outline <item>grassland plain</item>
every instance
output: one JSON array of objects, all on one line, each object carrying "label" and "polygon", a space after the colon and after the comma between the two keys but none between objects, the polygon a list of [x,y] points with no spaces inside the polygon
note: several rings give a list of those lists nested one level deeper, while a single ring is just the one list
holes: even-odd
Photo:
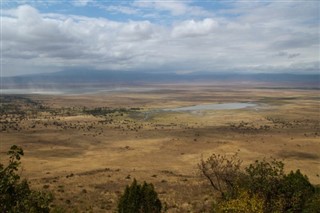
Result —
[{"label": "grassland plain", "polygon": [[[230,154],[238,153],[245,166],[257,159],[273,157],[284,161],[287,171],[299,169],[308,176],[312,184],[320,184],[320,99],[318,90],[306,90],[290,88],[231,88],[202,85],[159,85],[153,90],[129,92],[125,91],[106,92],[96,94],[70,95],[2,95],[1,100],[1,161],[5,161],[4,154],[14,144],[21,146],[26,153],[22,161],[23,169],[22,175],[29,179],[33,187],[52,191],[56,198],[54,205],[64,205],[68,210],[77,209],[81,212],[91,211],[96,212],[111,212],[115,209],[118,198],[126,185],[131,183],[134,178],[153,183],[159,195],[169,212],[201,212],[210,209],[213,193],[204,179],[200,177],[197,166],[201,158],[205,158],[213,153]],[[240,109],[191,111],[182,112],[161,110],[170,108],[191,106],[199,104],[230,103],[255,103],[257,106]]]}]

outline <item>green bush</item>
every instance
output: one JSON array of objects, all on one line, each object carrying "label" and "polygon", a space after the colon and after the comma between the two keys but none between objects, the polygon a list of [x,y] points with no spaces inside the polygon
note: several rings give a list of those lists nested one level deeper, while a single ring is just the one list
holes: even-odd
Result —
[{"label": "green bush", "polygon": [[283,167],[284,169],[284,165],[281,161],[273,160],[270,163],[265,160],[260,162],[258,161],[246,168],[246,172],[248,176],[247,181],[246,188],[253,194],[258,194],[264,198],[264,205],[265,212],[301,212],[304,208],[306,201],[312,197],[314,193],[314,188],[305,175],[304,175],[298,170],[295,172],[292,171],[288,174],[284,174]]},{"label": "green bush", "polygon": [[281,185],[278,192],[280,197],[283,198],[283,211],[286,212],[302,212],[302,211],[307,200],[312,197],[316,189],[312,186],[308,180],[307,176],[301,174],[300,169],[295,172],[291,171],[289,174],[284,177],[281,183]]},{"label": "green bush", "polygon": [[19,168],[21,156],[24,154],[22,149],[14,144],[7,153],[9,156],[9,161],[7,166],[0,164],[0,212],[25,212],[36,213],[38,212],[45,213],[50,211],[49,205],[52,200],[52,195],[36,191],[30,189],[29,185],[27,180],[20,180],[20,177],[17,173]]},{"label": "green bush", "polygon": [[252,164],[251,164],[245,169],[246,173],[246,178],[244,179],[245,183],[244,185],[251,194],[257,194],[264,199],[264,206],[265,212],[276,212],[280,209],[282,209],[283,202],[279,202],[279,190],[283,180],[284,176],[284,170],[283,172],[284,165],[281,161],[273,160],[269,162],[264,159],[263,161],[256,161]]},{"label": "green bush", "polygon": [[[307,213],[316,212],[320,212],[320,189],[312,186],[307,177],[298,170],[295,172],[291,171],[288,175],[284,173],[284,166],[283,162],[274,159],[270,161],[256,161],[245,168],[244,172],[240,171],[238,165],[239,160],[235,162],[233,158],[229,159],[225,156],[219,156],[218,160],[212,161],[212,156],[206,161],[201,161],[202,165],[199,169],[209,181],[211,186],[217,191],[221,192],[220,188],[216,186],[222,183],[233,183],[232,187],[224,187],[223,194],[231,194],[234,196],[221,196],[220,202],[213,208],[214,212],[262,212],[266,213],[281,212],[303,212]],[[228,179],[221,178],[221,174],[226,174],[226,170],[232,174]],[[236,169],[228,169],[230,168],[238,168]],[[207,171],[215,171],[210,173]],[[225,166],[227,161],[228,166]]]},{"label": "green bush", "polygon": [[313,195],[308,199],[307,199],[303,208],[303,213],[320,213],[320,187],[319,185],[314,188],[315,189]]},{"label": "green bush", "polygon": [[123,195],[120,197],[118,205],[118,212],[121,213],[156,213],[161,212],[162,205],[154,188],[152,184],[149,184],[145,182],[144,181],[143,185],[137,184],[137,181],[134,179],[133,183],[129,186],[127,186],[125,190]]}]

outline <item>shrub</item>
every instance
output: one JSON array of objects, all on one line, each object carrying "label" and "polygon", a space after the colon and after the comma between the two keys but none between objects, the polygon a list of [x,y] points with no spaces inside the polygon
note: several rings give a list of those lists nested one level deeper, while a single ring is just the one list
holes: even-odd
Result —
[{"label": "shrub", "polygon": [[144,181],[143,185],[137,184],[137,180],[136,182],[135,178],[131,185],[126,187],[124,194],[120,197],[118,205],[118,212],[121,213],[156,213],[161,212],[162,205],[155,190],[154,189],[153,185],[145,182]]},{"label": "shrub", "polygon": [[251,196],[247,191],[241,190],[236,198],[227,200],[223,200],[223,201],[219,203],[214,212],[233,213],[263,213],[264,211],[264,201],[260,196],[256,195]]},{"label": "shrub", "polygon": [[291,171],[287,176],[286,174],[282,181],[279,190],[279,196],[283,198],[283,211],[286,212],[301,212],[308,198],[309,198],[313,195],[315,190],[308,180],[307,176],[301,174],[300,169],[295,172]]},{"label": "shrub", "polygon": [[295,172],[292,171],[288,174],[284,174],[283,167],[284,169],[284,164],[280,161],[275,160],[273,159],[270,163],[265,160],[261,161],[257,161],[253,164],[246,168],[246,173],[248,177],[245,185],[248,190],[253,194],[258,194],[264,198],[264,206],[265,212],[301,212],[303,209],[306,202],[314,193],[314,188],[305,175],[301,174],[300,169]]},{"label": "shrub", "polygon": [[319,185],[315,187],[315,191],[313,195],[307,200],[303,208],[303,213],[320,213],[320,187]]},{"label": "shrub", "polygon": [[1,212],[29,212],[31,213],[42,212],[44,213],[49,212],[49,205],[52,200],[52,195],[36,191],[30,189],[28,182],[24,178],[21,182],[20,177],[17,173],[19,168],[21,156],[24,154],[22,149],[14,144],[7,153],[9,156],[9,161],[6,167],[2,164],[0,164],[0,208]]},{"label": "shrub", "polygon": [[240,168],[242,161],[238,159],[237,154],[234,155],[229,158],[224,155],[219,155],[213,154],[206,160],[202,159],[198,166],[202,175],[207,178],[211,185],[214,190],[220,192],[221,196],[225,198],[228,196],[235,196],[241,175]]},{"label": "shrub", "polygon": [[264,159],[263,161],[256,161],[252,164],[251,164],[245,169],[246,173],[246,177],[244,186],[248,189],[251,194],[259,194],[264,200],[265,208],[266,212],[275,212],[279,209],[281,209],[282,202],[279,202],[279,188],[284,177],[284,170],[283,172],[284,165],[281,161],[273,160],[269,162]]},{"label": "shrub", "polygon": [[[307,177],[298,170],[295,172],[291,171],[288,175],[284,173],[284,166],[283,162],[274,159],[270,161],[256,161],[245,168],[244,172],[240,171],[240,161],[236,159],[234,155],[230,160],[225,156],[213,155],[205,161],[202,159],[199,165],[200,170],[204,176],[208,179],[212,187],[223,195],[217,205],[214,206],[214,212],[262,212],[266,213],[277,212],[320,212],[320,189],[312,186]],[[226,195],[233,195],[231,196],[224,196]]]}]

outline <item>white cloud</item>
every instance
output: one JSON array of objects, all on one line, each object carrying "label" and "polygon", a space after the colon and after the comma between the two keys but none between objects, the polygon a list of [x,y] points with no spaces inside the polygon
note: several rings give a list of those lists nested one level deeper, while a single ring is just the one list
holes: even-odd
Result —
[{"label": "white cloud", "polygon": [[142,0],[137,0],[133,2],[133,6],[140,8],[144,8],[151,9],[157,11],[166,11],[170,13],[170,14],[174,16],[187,15],[185,14],[192,15],[201,16],[210,15],[210,13],[201,7],[195,6],[190,5],[190,1],[166,1],[152,0],[148,1]]},{"label": "white cloud", "polygon": [[[127,70],[190,71],[208,71],[216,72],[227,71],[274,72],[286,70],[298,72],[303,70],[312,71],[319,70],[319,28],[315,11],[313,3],[281,3],[276,2],[266,5],[254,4],[255,9],[249,12],[247,7],[241,7],[224,11],[224,15],[213,17],[178,19],[174,22],[163,24],[155,23],[150,20],[138,21],[112,21],[106,18],[79,16],[55,13],[43,13],[32,7],[27,5],[20,6],[15,9],[3,10],[2,17],[2,42],[3,68],[5,76],[21,73],[53,71],[75,66],[111,70]],[[175,15],[180,14],[186,14],[190,5],[180,2],[166,6],[152,2],[156,7],[160,7]],[[295,14],[300,17],[295,19]],[[232,16],[225,15],[232,13]]]},{"label": "white cloud", "polygon": [[138,0],[133,3],[134,6],[144,8],[151,8],[159,10],[163,10],[171,12],[174,15],[180,15],[186,13],[187,9],[187,6],[182,2],[174,2],[158,1],[154,0],[148,1]]},{"label": "white cloud", "polygon": [[90,2],[92,2],[92,0],[73,0],[71,1],[74,6],[78,6],[81,7],[85,6]]},{"label": "white cloud", "polygon": [[113,13],[121,13],[130,15],[137,14],[138,14],[138,10],[131,7],[116,5],[118,6],[112,5],[110,6],[104,7],[106,11]]},{"label": "white cloud", "polygon": [[218,27],[218,22],[212,19],[211,19],[208,18],[201,21],[188,20],[178,24],[173,28],[172,33],[173,37],[188,37],[199,36],[210,35],[214,30],[214,29]]},{"label": "white cloud", "polygon": [[131,40],[138,41],[147,40],[151,38],[153,33],[153,28],[152,24],[148,21],[144,21],[136,22],[131,21],[121,26],[119,33],[119,38],[121,38],[123,40]]},{"label": "white cloud", "polygon": [[106,19],[80,17],[74,16],[45,15],[41,15],[37,10],[25,5],[6,13],[8,16],[2,18],[3,28],[3,44],[2,51],[6,61],[7,66],[12,65],[17,66],[16,61],[20,58],[21,69],[24,63],[36,62],[37,66],[52,64],[54,67],[57,63],[62,66],[85,65],[98,65],[108,69],[108,67],[117,68],[126,67],[122,61],[129,61],[135,57],[139,52],[138,47],[152,37],[154,26],[148,21],[142,21],[138,22],[132,21],[125,23],[110,21]]}]

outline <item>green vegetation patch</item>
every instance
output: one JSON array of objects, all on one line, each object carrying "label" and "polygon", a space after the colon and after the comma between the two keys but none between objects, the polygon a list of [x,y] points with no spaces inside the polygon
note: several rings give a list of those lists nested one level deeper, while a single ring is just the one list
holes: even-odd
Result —
[{"label": "green vegetation patch", "polygon": [[284,166],[283,162],[273,159],[270,161],[265,160],[261,161],[256,161],[243,170],[240,169],[241,162],[236,155],[229,157],[222,155],[213,154],[206,160],[202,160],[198,166],[202,174],[209,182],[213,190],[220,192],[220,197],[213,207],[213,212],[260,212],[264,213],[281,212],[319,212],[319,190],[310,183],[307,176],[303,175],[300,170],[292,171],[288,174],[284,174]]}]

